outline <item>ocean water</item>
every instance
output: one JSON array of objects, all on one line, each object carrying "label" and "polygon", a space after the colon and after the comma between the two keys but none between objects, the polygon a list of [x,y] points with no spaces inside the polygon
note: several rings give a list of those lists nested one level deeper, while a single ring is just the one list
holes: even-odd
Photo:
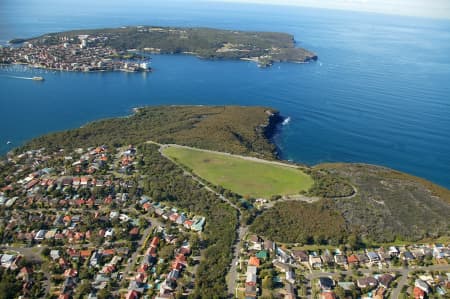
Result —
[{"label": "ocean water", "polygon": [[[73,29],[137,25],[203,26],[230,29],[280,31],[293,34],[299,45],[316,52],[319,57],[318,62],[304,65],[281,63],[267,69],[261,69],[251,62],[233,61],[207,61],[184,55],[170,56],[152,55],[153,74],[111,73],[81,73],[53,72],[18,66],[0,67],[0,154],[5,152],[31,138],[48,132],[76,127],[96,119],[130,114],[133,107],[145,105],[178,104],[211,104],[265,105],[275,108],[291,120],[274,139],[282,151],[282,158],[309,164],[333,161],[360,162],[383,165],[423,177],[450,189],[450,21],[293,7],[174,1],[167,3],[156,1],[111,1],[107,2],[85,1],[27,0],[5,0],[0,2],[0,44],[14,37],[28,37],[49,32]],[[15,77],[31,77],[37,75],[44,76],[46,80],[42,83]]]}]

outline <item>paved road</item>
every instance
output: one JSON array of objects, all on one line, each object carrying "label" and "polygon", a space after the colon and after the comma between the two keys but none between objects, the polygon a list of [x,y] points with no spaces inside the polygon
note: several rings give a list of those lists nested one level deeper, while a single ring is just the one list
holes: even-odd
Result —
[{"label": "paved road", "polygon": [[[247,233],[248,227],[242,224],[242,215],[241,211],[237,205],[232,202],[227,198],[213,189],[206,185],[205,185],[203,181],[194,174],[190,172],[185,170],[185,174],[190,176],[207,190],[217,195],[220,199],[228,204],[236,210],[238,214],[238,224],[236,228],[237,239],[235,241],[233,247],[233,258],[231,262],[230,269],[226,279],[227,283],[228,292],[230,296],[234,296],[236,288],[237,270],[237,264],[239,257],[240,250],[242,246],[241,241]],[[192,147],[183,146],[177,145],[163,145],[156,143],[154,143],[160,145],[159,153],[163,156],[175,163],[178,164],[178,163],[163,153],[163,149],[170,146],[175,147],[179,147],[193,149]],[[262,161],[270,163],[280,164],[285,165],[282,163],[276,162],[272,162],[255,158],[249,158],[249,157],[233,155],[229,154],[206,150],[202,150],[202,151],[222,154],[227,155],[240,157],[246,159],[253,160]],[[293,165],[289,165],[289,167],[297,167]]]},{"label": "paved road", "polygon": [[191,173],[187,172],[191,177],[202,185],[206,189],[211,192],[215,193],[221,200],[227,203],[235,209],[237,210],[238,216],[238,225],[236,229],[237,234],[237,238],[234,243],[233,248],[233,259],[232,259],[229,272],[227,276],[227,286],[229,295],[234,296],[235,291],[236,287],[237,269],[237,264],[239,257],[240,250],[242,246],[241,240],[244,238],[248,231],[248,227],[241,224],[242,216],[240,209],[233,203],[228,199],[208,186],[204,184],[201,180]]},{"label": "paved road", "polygon": [[[397,287],[393,289],[392,293],[390,298],[397,299],[403,286],[407,284],[407,279],[410,272],[421,270],[425,270],[432,271],[436,270],[443,271],[450,271],[450,265],[434,265],[421,267],[420,266],[404,268],[405,267],[399,267],[383,268],[382,270],[376,269],[358,269],[361,273],[366,274],[370,274],[374,271],[383,272],[399,272],[401,276],[397,283]],[[322,276],[330,276],[335,278],[341,274],[348,275],[352,275],[354,271],[347,271],[325,272],[315,270],[305,276],[309,280],[308,285],[309,288],[312,289],[312,280],[316,279]],[[308,294],[308,298],[312,298],[312,293]]]},{"label": "paved road", "polygon": [[[239,259],[239,254],[242,247],[242,242],[241,242],[247,233],[249,227],[245,226],[239,226],[238,231],[238,236],[233,247],[233,258],[231,263],[229,272],[227,276],[227,284],[229,295],[234,296],[235,291],[237,286],[236,287],[237,275],[237,270]],[[239,219],[240,221],[240,216]]]},{"label": "paved road", "polygon": [[402,276],[398,282],[397,287],[392,291],[391,298],[395,299],[399,298],[400,292],[404,285],[408,284],[407,283],[408,274],[415,271],[420,270],[425,270],[432,271],[436,270],[440,271],[444,270],[445,271],[450,271],[450,265],[433,265],[431,266],[422,267],[418,267],[412,268],[413,267],[405,268],[397,268],[396,271],[399,271]]},{"label": "paved road", "polygon": [[151,218],[151,225],[148,226],[144,231],[141,238],[138,242],[136,249],[132,254],[130,258],[130,262],[127,265],[124,271],[124,275],[128,275],[128,274],[131,270],[132,267],[135,263],[138,253],[140,250],[144,242],[155,227],[160,226],[163,224],[158,220],[154,218]]}]

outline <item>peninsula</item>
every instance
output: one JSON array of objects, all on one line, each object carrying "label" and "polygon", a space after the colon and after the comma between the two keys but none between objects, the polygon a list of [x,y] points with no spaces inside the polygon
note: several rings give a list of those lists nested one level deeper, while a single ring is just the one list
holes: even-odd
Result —
[{"label": "peninsula", "polygon": [[80,298],[256,298],[260,297],[315,298],[327,294],[332,298],[363,297],[376,293],[379,298],[397,298],[411,286],[417,292],[436,294],[447,289],[450,254],[449,237],[450,191],[422,179],[379,166],[359,164],[323,164],[312,167],[279,160],[271,137],[282,118],[276,110],[266,107],[212,106],[161,106],[137,108],[132,116],[95,121],[80,128],[41,136],[10,152],[0,163],[0,225],[1,283],[9,299],[26,293],[33,298],[53,296]]},{"label": "peninsula", "polygon": [[137,26],[109,29],[79,30],[46,34],[35,38],[10,40],[10,44],[23,44],[19,47],[0,48],[0,63],[22,63],[38,67],[64,70],[87,71],[114,70],[136,71],[149,70],[144,53],[173,54],[186,54],[195,55],[204,59],[237,59],[254,61],[261,67],[271,66],[275,62],[287,62],[304,63],[317,60],[317,55],[305,49],[296,47],[294,38],[291,34],[272,32],[255,32],[201,28],[153,27],[155,26]]}]

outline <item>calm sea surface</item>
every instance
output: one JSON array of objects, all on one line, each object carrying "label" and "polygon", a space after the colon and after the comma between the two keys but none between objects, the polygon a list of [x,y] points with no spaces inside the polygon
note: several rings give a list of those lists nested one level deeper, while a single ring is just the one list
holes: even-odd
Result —
[{"label": "calm sea surface", "polygon": [[[108,73],[78,73],[56,72],[9,66],[0,68],[0,154],[31,138],[52,131],[77,127],[95,119],[129,114],[135,106],[169,104],[229,104],[270,106],[280,110],[283,115],[292,118],[276,138],[284,158],[310,164],[328,161],[364,162],[384,165],[420,176],[450,188],[450,21],[424,19],[349,12],[300,8],[240,5],[173,2],[163,4],[152,1],[106,1],[101,4],[97,1],[15,0],[2,0],[0,4],[0,44],[14,37],[28,37],[44,33],[71,29],[139,25],[204,26],[231,29],[281,31],[293,34],[300,45],[316,52],[320,58],[317,63],[303,65],[283,63],[268,69],[258,69],[254,63],[235,61],[207,61],[188,56],[153,56],[152,65],[155,71],[150,74]],[[46,82],[37,82],[13,77],[31,77],[36,75],[45,76]]]}]

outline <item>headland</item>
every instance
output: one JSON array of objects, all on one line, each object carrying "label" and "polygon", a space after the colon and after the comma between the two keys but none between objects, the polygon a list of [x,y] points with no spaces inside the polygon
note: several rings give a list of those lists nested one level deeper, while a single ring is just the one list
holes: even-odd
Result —
[{"label": "headland", "polygon": [[38,37],[23,39],[11,39],[10,44],[18,44],[22,46],[0,48],[0,62],[5,64],[12,63],[26,64],[35,67],[58,70],[73,71],[150,71],[148,54],[152,53],[163,54],[184,54],[195,55],[204,59],[237,59],[254,61],[261,67],[267,67],[276,62],[287,62],[304,63],[317,60],[317,55],[308,50],[296,47],[294,37],[290,34],[274,32],[254,32],[205,28],[187,28],[143,26],[104,29],[79,30],[46,34]]}]

